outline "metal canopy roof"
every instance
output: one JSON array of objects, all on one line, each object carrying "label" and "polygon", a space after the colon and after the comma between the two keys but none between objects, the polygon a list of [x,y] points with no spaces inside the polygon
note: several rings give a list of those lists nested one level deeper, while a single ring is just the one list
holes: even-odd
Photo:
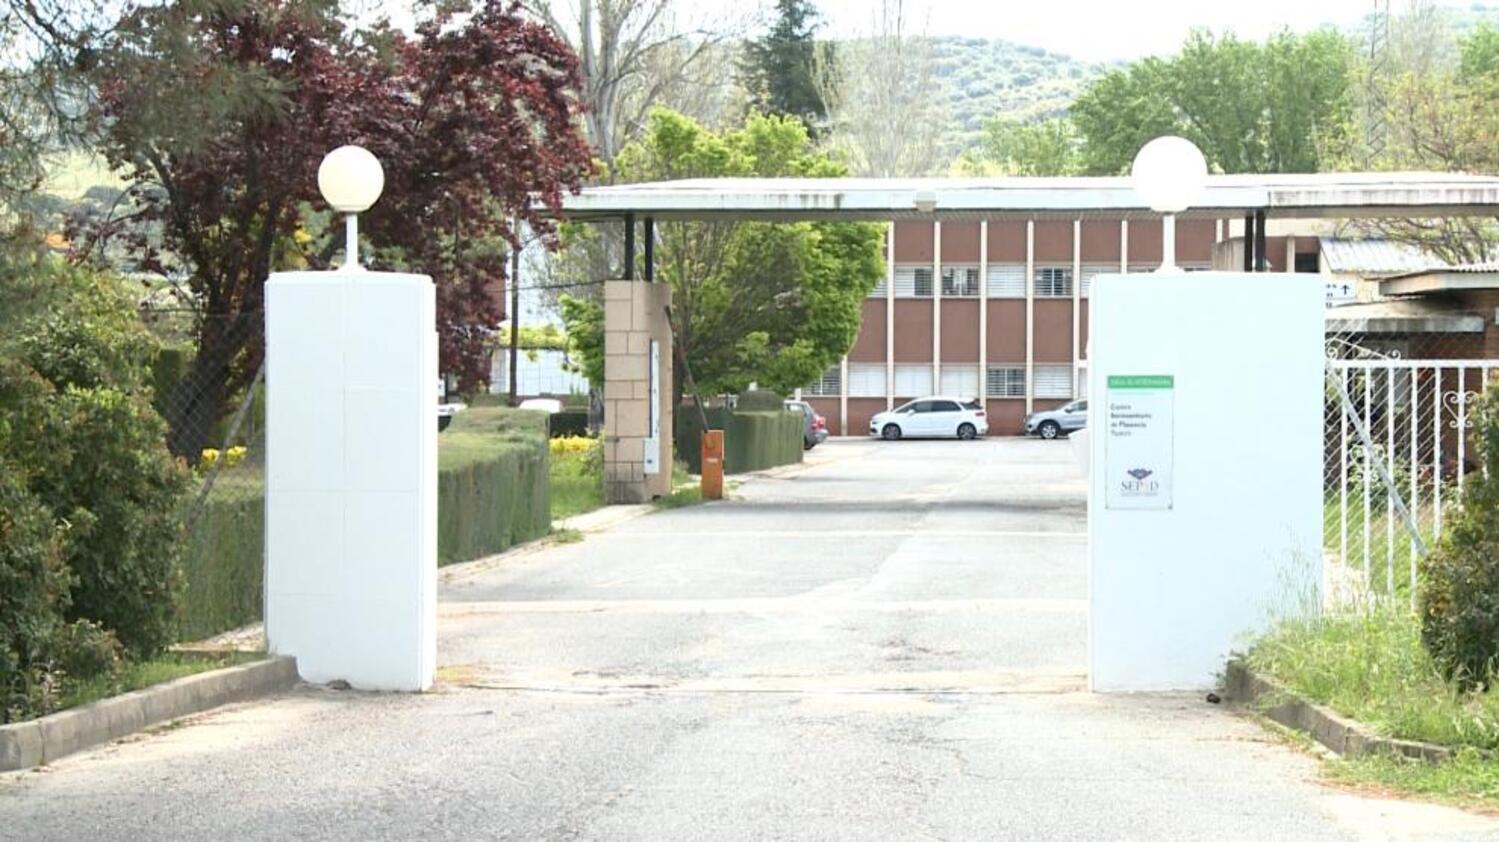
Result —
[{"label": "metal canopy roof", "polygon": [[[1069,177],[1042,178],[996,177],[992,178],[747,178],[695,179],[585,188],[580,194],[564,197],[564,215],[575,220],[619,219],[627,213],[660,219],[725,219],[783,221],[814,219],[949,220],[1000,218],[1154,218],[1135,193],[1127,177]],[[1499,178],[1464,174],[1407,172],[1211,176],[1199,202],[1184,217],[1235,217],[1258,210],[1282,218],[1499,215]]]}]

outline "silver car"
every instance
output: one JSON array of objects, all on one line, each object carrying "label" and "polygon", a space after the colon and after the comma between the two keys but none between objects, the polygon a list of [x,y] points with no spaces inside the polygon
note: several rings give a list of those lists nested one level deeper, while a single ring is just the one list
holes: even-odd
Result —
[{"label": "silver car", "polygon": [[1083,428],[1087,426],[1088,400],[1077,400],[1056,409],[1027,415],[1024,420],[1024,430],[1027,435],[1038,435],[1044,439],[1054,439]]}]

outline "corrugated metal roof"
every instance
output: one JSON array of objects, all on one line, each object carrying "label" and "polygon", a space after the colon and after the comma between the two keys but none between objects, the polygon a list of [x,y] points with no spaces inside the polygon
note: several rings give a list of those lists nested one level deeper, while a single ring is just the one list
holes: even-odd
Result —
[{"label": "corrugated metal roof", "polygon": [[1345,239],[1325,236],[1319,238],[1322,258],[1329,271],[1338,274],[1351,274],[1363,276],[1393,276],[1444,268],[1446,263],[1411,246],[1382,239]]}]

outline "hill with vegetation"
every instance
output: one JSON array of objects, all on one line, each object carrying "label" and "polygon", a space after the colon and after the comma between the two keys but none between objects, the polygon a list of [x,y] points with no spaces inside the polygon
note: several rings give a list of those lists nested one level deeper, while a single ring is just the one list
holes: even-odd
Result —
[{"label": "hill with vegetation", "polygon": [[955,148],[965,148],[977,137],[985,120],[998,116],[1019,120],[1027,120],[1062,115],[1084,86],[1108,69],[1108,65],[1088,63],[1060,53],[999,39],[951,37],[934,37],[931,42],[936,75],[942,86],[941,97],[951,120],[953,136],[949,140]]}]

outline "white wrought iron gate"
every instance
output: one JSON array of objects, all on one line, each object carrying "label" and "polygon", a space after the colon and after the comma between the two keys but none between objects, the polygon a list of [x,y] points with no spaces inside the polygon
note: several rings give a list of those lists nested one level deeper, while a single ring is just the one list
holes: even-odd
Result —
[{"label": "white wrought iron gate", "polygon": [[1419,556],[1441,535],[1444,510],[1455,505],[1467,473],[1476,468],[1476,454],[1472,451],[1470,409],[1499,365],[1499,359],[1407,359],[1334,339],[1328,346],[1324,462],[1324,553],[1333,571],[1360,583],[1363,594],[1414,598]]}]

